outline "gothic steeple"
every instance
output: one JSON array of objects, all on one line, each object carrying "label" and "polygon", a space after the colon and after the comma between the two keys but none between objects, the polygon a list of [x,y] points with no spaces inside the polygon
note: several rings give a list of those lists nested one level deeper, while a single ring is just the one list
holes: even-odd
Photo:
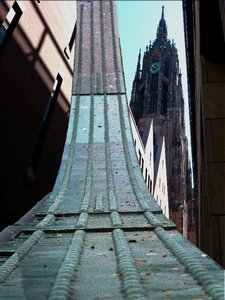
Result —
[{"label": "gothic steeple", "polygon": [[166,41],[167,39],[167,27],[166,22],[164,18],[164,6],[162,6],[162,12],[161,17],[157,30],[157,35],[156,39],[158,40],[162,40]]},{"label": "gothic steeple", "polygon": [[[182,229],[183,223],[183,211],[176,208],[181,206],[188,198],[186,191],[186,159],[185,161],[187,148],[184,143],[185,137],[184,110],[184,101],[182,93],[181,77],[181,73],[179,69],[179,62],[177,50],[174,41],[170,41],[167,36],[167,27],[164,15],[164,6],[163,6],[154,42],[149,44],[141,58],[139,53],[136,73],[135,75],[131,97],[130,107],[135,119],[139,132],[142,133],[143,141],[145,143],[144,137],[148,135],[150,121],[153,120],[155,128],[154,133],[156,143],[160,140],[162,135],[165,136],[165,143],[167,166],[167,177],[169,181],[168,188],[168,195],[170,206],[170,210],[173,220],[178,220],[178,228]],[[141,72],[140,69],[140,58],[141,60]]]},{"label": "gothic steeple", "polygon": [[140,67],[141,53],[141,49],[139,50],[138,61],[136,71],[136,78],[140,79]]},{"label": "gothic steeple", "polygon": [[142,110],[142,106],[140,102],[135,100],[140,97],[139,96],[141,79],[141,48],[139,51],[137,66],[136,71],[135,78],[133,82],[131,97],[130,106],[134,117],[136,122],[138,121],[141,115],[140,109],[141,110]]}]

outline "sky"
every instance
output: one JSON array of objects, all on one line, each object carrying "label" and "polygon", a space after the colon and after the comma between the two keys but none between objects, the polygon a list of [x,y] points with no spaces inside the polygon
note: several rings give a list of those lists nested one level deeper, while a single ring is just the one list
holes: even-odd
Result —
[{"label": "sky", "polygon": [[171,41],[173,38],[178,52],[179,62],[182,75],[182,84],[185,103],[186,134],[189,140],[190,134],[189,124],[188,107],[186,65],[184,36],[183,23],[182,2],[181,0],[173,1],[169,0],[163,1],[137,1],[117,0],[117,9],[119,28],[120,40],[121,44],[127,92],[128,102],[130,102],[131,89],[136,69],[139,49],[141,49],[142,56],[150,40],[153,41],[156,37],[157,26],[161,17],[162,7],[164,4],[164,15],[167,25],[168,37]]}]

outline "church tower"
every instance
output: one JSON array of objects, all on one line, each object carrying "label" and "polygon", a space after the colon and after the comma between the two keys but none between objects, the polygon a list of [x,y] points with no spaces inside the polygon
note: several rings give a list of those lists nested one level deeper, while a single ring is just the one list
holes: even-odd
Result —
[{"label": "church tower", "polygon": [[157,144],[161,136],[165,136],[167,168],[168,190],[170,212],[170,217],[177,225],[180,232],[187,232],[187,224],[191,222],[187,220],[187,212],[189,204],[191,196],[187,196],[187,168],[188,164],[187,145],[187,140],[185,135],[184,114],[184,103],[181,80],[181,72],[179,68],[179,63],[177,50],[174,41],[170,41],[167,36],[167,25],[164,16],[164,5],[156,34],[156,39],[147,46],[143,55],[142,66],[141,70],[141,52],[139,52],[137,67],[132,90],[130,106],[144,144],[146,143],[145,139],[148,128],[147,126],[149,118],[154,120],[154,133],[155,153],[157,150]]}]

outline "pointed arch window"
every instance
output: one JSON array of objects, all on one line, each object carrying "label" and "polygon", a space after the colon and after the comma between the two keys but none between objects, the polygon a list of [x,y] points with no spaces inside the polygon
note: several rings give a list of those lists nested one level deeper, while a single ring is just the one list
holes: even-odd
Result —
[{"label": "pointed arch window", "polygon": [[165,77],[169,78],[170,70],[170,60],[168,57],[165,62],[165,70],[164,71]]},{"label": "pointed arch window", "polygon": [[168,85],[167,83],[163,81],[161,87],[161,104],[162,102],[161,109],[161,114],[164,115],[167,113],[167,109],[168,95]]}]

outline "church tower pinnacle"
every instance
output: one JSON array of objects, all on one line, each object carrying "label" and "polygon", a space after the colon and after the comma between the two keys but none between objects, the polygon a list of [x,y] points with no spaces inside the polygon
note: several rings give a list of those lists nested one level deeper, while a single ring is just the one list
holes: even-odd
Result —
[{"label": "church tower pinnacle", "polygon": [[136,72],[136,77],[140,79],[140,68],[141,54],[141,48],[139,51],[138,60]]},{"label": "church tower pinnacle", "polygon": [[164,6],[162,6],[162,12],[161,17],[157,30],[157,39],[160,40],[166,41],[167,39],[167,27],[166,22],[164,18]]}]

